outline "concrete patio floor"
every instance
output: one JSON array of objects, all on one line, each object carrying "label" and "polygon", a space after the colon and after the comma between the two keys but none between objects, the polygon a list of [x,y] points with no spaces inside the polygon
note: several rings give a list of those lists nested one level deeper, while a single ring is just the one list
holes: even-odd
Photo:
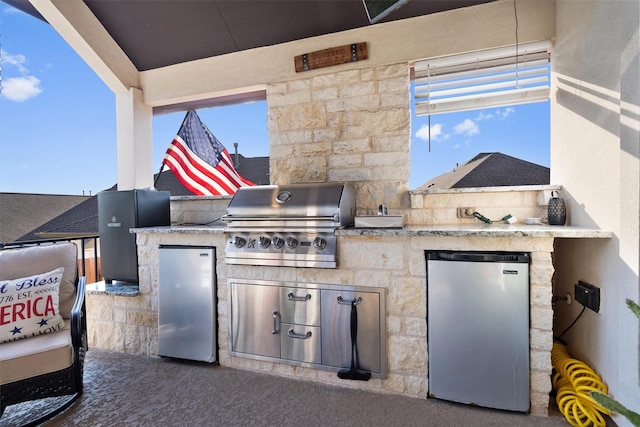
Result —
[{"label": "concrete patio floor", "polygon": [[[340,426],[567,426],[567,421],[553,408],[548,418],[461,405],[432,399],[426,400],[368,392],[278,377],[207,364],[128,354],[90,348],[85,365],[85,393],[70,409],[43,425],[51,426]],[[0,421],[0,427],[19,426],[34,418],[43,406],[50,406],[51,402],[17,405],[7,408]]]}]

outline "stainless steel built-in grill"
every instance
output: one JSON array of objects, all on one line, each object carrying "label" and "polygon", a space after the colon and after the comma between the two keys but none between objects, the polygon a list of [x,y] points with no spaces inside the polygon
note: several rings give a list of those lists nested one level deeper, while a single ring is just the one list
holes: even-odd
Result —
[{"label": "stainless steel built-in grill", "polygon": [[335,234],[336,229],[353,225],[355,212],[355,196],[352,184],[336,183],[302,184],[243,187],[236,192],[227,209],[227,214],[222,218],[227,224],[228,238],[225,249],[225,260],[227,264],[336,268],[336,253],[337,240]]}]

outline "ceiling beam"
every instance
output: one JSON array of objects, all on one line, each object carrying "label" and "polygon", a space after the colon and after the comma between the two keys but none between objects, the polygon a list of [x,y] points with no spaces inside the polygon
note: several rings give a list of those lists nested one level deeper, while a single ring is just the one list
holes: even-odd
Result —
[{"label": "ceiling beam", "polygon": [[32,5],[97,74],[115,94],[128,92],[130,88],[139,88],[139,73],[133,64],[89,9],[83,1],[77,0],[29,0]]}]

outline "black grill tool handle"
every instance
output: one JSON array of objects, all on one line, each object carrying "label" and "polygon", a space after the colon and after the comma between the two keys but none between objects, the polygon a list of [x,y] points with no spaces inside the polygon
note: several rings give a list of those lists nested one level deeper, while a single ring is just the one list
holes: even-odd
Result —
[{"label": "black grill tool handle", "polygon": [[349,370],[343,370],[338,372],[338,377],[342,379],[368,381],[371,377],[371,373],[358,370],[357,366],[359,365],[357,347],[357,333],[358,325],[357,310],[356,305],[361,301],[360,297],[356,300],[351,300],[350,324],[351,346],[351,364]]}]

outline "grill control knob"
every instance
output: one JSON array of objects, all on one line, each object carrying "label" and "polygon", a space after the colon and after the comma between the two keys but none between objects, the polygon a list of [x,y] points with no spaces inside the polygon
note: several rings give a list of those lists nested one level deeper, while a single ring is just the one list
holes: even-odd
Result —
[{"label": "grill control knob", "polygon": [[320,237],[316,237],[313,242],[313,247],[320,250],[326,249],[325,248],[327,244],[326,240]]},{"label": "grill control knob", "polygon": [[239,236],[233,236],[231,240],[231,243],[237,248],[241,248],[246,244],[246,240],[243,238]]},{"label": "grill control knob", "polygon": [[275,236],[271,239],[271,244],[274,248],[279,249],[283,246],[285,242],[281,237]]},{"label": "grill control knob", "polygon": [[298,240],[295,238],[291,237],[287,237],[285,241],[285,244],[287,248],[291,249],[295,249],[298,245]]},{"label": "grill control knob", "polygon": [[265,249],[267,248],[271,245],[271,241],[268,237],[264,236],[260,236],[259,240],[259,244],[260,248]]}]

